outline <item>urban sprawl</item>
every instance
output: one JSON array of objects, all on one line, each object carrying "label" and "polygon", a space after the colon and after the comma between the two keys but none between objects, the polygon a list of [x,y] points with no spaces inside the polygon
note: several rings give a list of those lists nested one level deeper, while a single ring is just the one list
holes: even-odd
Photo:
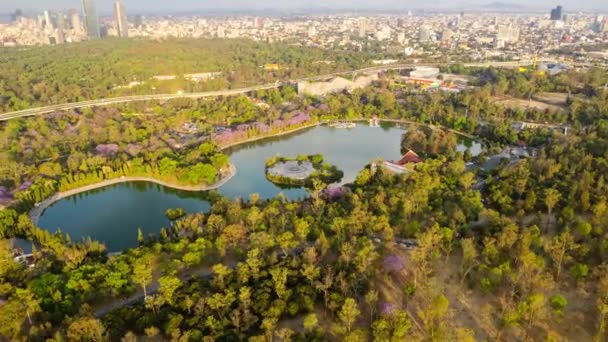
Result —
[{"label": "urban sprawl", "polygon": [[580,62],[608,63],[608,47],[601,44],[608,39],[608,18],[598,14],[568,13],[559,5],[543,14],[512,14],[464,13],[420,15],[411,12],[400,15],[372,15],[368,16],[336,15],[273,17],[256,16],[228,17],[180,16],[144,17],[140,15],[128,16],[124,2],[119,0],[114,3],[114,16],[99,17],[95,0],[83,0],[81,11],[73,9],[63,12],[45,11],[37,16],[25,15],[19,10],[14,11],[10,23],[0,24],[0,45],[7,47],[41,45],[55,45],[109,37],[138,37],[150,39],[183,38],[251,39],[256,41],[277,42],[326,48],[339,48],[352,51],[371,49],[395,56],[453,56],[463,60],[476,61],[490,59],[532,59],[542,57],[567,57]]}]

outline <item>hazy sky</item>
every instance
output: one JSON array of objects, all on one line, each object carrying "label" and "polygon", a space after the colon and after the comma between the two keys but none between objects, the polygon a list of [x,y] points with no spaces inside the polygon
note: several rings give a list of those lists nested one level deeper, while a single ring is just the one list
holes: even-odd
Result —
[{"label": "hazy sky", "polygon": [[[472,6],[497,2],[524,6],[531,9],[548,9],[559,4],[563,5],[567,9],[576,10],[581,9],[590,10],[595,9],[608,10],[608,0],[456,0],[321,0],[171,0],[123,0],[129,13],[168,13],[190,11],[203,11],[213,9],[225,10],[272,9],[278,10],[287,9],[295,9],[318,8],[361,10],[372,9],[382,10],[387,9],[441,9],[445,8],[456,9],[462,6],[465,9]],[[27,11],[39,11],[44,9],[59,10],[70,8],[81,8],[80,0],[0,0],[0,12],[5,13],[13,12],[17,7]],[[103,13],[110,13],[113,0],[97,0],[99,11]]]}]

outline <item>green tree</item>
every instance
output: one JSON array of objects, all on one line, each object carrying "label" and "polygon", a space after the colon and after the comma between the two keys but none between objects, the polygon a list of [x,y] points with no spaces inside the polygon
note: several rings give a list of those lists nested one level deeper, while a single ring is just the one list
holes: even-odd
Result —
[{"label": "green tree", "polygon": [[476,267],[480,265],[478,258],[479,254],[475,245],[475,242],[473,238],[468,238],[461,240],[462,257],[461,268],[461,286],[462,286],[469,273]]},{"label": "green tree", "polygon": [[570,267],[570,273],[573,278],[578,282],[587,277],[589,273],[589,268],[586,264],[577,263]]},{"label": "green tree", "polygon": [[159,284],[159,291],[165,303],[172,305],[174,304],[174,300],[175,294],[181,285],[181,281],[176,276],[172,275],[161,276],[158,280]]},{"label": "green tree", "polygon": [[70,341],[91,341],[96,342],[105,340],[105,328],[103,324],[99,320],[92,318],[85,317],[77,319],[70,324],[67,330],[67,336]]},{"label": "green tree", "polygon": [[561,197],[561,194],[556,189],[550,188],[544,191],[545,196],[544,200],[547,208],[547,213],[550,218],[552,214],[552,211],[555,206],[559,201]]},{"label": "green tree", "polygon": [[140,285],[144,293],[144,298],[147,299],[147,286],[152,282],[153,278],[153,274],[155,263],[155,259],[153,255],[149,254],[145,254],[136,260],[133,266],[133,276],[132,274],[133,281]]},{"label": "green tree", "polygon": [[424,310],[419,310],[418,312],[423,324],[426,336],[431,340],[444,340],[448,324],[447,320],[449,313],[449,300],[443,295],[437,295]]},{"label": "green tree", "polygon": [[559,294],[554,294],[550,299],[551,306],[556,313],[562,313],[568,304],[567,300],[563,295]]},{"label": "green tree", "polygon": [[318,319],[316,315],[317,314],[311,313],[307,315],[306,315],[303,321],[303,326],[306,331],[310,332],[314,330],[318,325]]},{"label": "green tree", "polygon": [[39,303],[39,300],[35,298],[34,294],[28,289],[16,289],[15,294],[15,300],[19,302],[21,306],[27,317],[28,321],[31,326],[32,320],[31,316],[41,310]]},{"label": "green tree", "polygon": [[566,230],[560,234],[556,236],[552,239],[546,244],[545,249],[551,258],[553,262],[555,269],[555,277],[558,281],[561,274],[563,265],[573,259],[569,253],[577,250],[579,246],[575,241],[572,235],[569,230]]},{"label": "green tree", "polygon": [[352,326],[360,315],[360,310],[359,312],[358,306],[356,302],[353,298],[347,298],[344,303],[338,315],[341,322],[345,325],[347,333],[350,333],[352,329]]}]

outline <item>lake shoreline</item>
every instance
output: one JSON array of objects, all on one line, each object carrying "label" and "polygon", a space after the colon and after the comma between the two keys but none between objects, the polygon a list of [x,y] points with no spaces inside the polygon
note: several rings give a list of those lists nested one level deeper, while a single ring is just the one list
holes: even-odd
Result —
[{"label": "lake shoreline", "polygon": [[[239,141],[223,146],[219,147],[219,151],[224,151],[236,147],[240,145],[254,142],[266,139],[287,135],[315,127],[329,124],[332,120],[325,120],[298,127],[294,129],[279,132],[274,134],[258,136]],[[402,119],[378,118],[378,122],[384,122],[396,124],[404,124],[429,127],[433,129],[439,129],[446,130],[452,133],[471,139],[477,140],[479,137],[452,129],[447,127],[434,125],[433,124],[425,123]],[[366,122],[370,119],[367,118],[359,118],[355,119],[344,119],[339,121]]]},{"label": "lake shoreline", "polygon": [[308,129],[319,126],[325,124],[325,122],[317,122],[313,123],[307,125],[301,126],[294,129],[278,132],[274,134],[258,136],[250,138],[223,146],[219,147],[218,151],[222,151],[222,152],[231,148],[237,147],[241,145],[258,141],[271,138],[277,137],[299,132],[300,131]]},{"label": "lake shoreline", "polygon": [[[236,167],[230,162],[230,174],[214,184],[209,186],[196,187],[188,186],[182,186],[168,183],[149,177],[129,177],[123,176],[119,178],[111,179],[106,180],[67,191],[57,193],[37,204],[34,208],[29,211],[28,215],[33,224],[37,226],[40,218],[45,210],[53,204],[65,198],[89,191],[102,188],[113,185],[131,182],[147,182],[156,184],[178,190],[193,192],[198,192],[214,190],[220,187],[233,178],[237,171]],[[279,132],[274,134],[259,136],[236,142],[221,147],[217,150],[222,151],[245,144],[269,138],[277,137],[294,133],[315,127],[323,124],[323,122],[316,122],[310,124],[298,127],[294,129]]]},{"label": "lake shoreline", "polygon": [[[199,192],[213,190],[222,186],[230,180],[237,172],[236,167],[230,162],[230,174],[214,184],[207,186],[182,186],[165,182],[149,177],[128,177],[124,176],[119,178],[111,179],[66,191],[57,193],[37,204],[38,205],[29,211],[29,216],[34,225],[38,225],[39,220],[45,210],[53,204],[65,198],[81,193],[117,184],[142,181],[152,183],[178,190],[193,192]],[[246,144],[271,138],[287,135],[329,123],[330,122],[325,120],[298,127],[294,129],[287,130],[268,135],[264,135],[250,138],[220,147],[218,151],[223,151]],[[478,139],[478,137],[441,126],[400,119],[378,118],[380,122],[396,123],[427,126],[436,129],[445,129],[459,135],[474,139]],[[363,122],[368,121],[365,117],[343,121]]]},{"label": "lake shoreline", "polygon": [[165,187],[183,191],[194,192],[210,191],[219,188],[235,176],[237,172],[236,166],[231,163],[229,165],[229,174],[227,175],[217,182],[211,185],[199,186],[185,186],[169,183],[149,177],[139,177],[135,176],[131,177],[123,176],[119,178],[110,179],[62,192],[57,193],[37,204],[34,208],[30,210],[28,215],[33,224],[37,226],[42,213],[53,204],[65,198],[70,197],[85,192],[113,185],[132,182],[145,182],[157,184]]}]

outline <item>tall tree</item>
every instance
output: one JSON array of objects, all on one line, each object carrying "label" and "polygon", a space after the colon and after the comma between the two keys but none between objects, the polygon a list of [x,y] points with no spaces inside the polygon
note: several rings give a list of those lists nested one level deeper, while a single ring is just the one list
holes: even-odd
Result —
[{"label": "tall tree", "polygon": [[347,298],[344,303],[338,315],[341,322],[345,325],[347,334],[351,332],[352,326],[360,315],[360,311],[358,308],[356,301],[352,298]]},{"label": "tall tree", "polygon": [[41,310],[39,303],[39,300],[35,298],[34,294],[28,289],[17,289],[15,292],[15,300],[19,302],[25,313],[27,317],[28,321],[31,326],[32,320],[31,316]]},{"label": "tall tree", "polygon": [[552,211],[557,203],[558,203],[561,197],[561,196],[560,192],[553,188],[549,188],[544,191],[545,198],[544,199],[545,204],[547,208],[547,213],[549,217],[549,219],[551,219]]},{"label": "tall tree", "polygon": [[67,331],[67,335],[70,341],[89,341],[96,342],[105,340],[105,328],[103,324],[99,320],[92,318],[85,317],[77,319],[70,324]]},{"label": "tall tree", "polygon": [[555,279],[559,280],[564,264],[572,260],[572,256],[568,253],[575,251],[579,248],[579,245],[575,242],[574,237],[569,230],[565,230],[565,231],[558,235],[554,237],[545,244],[545,249],[551,258],[553,262],[555,269]]},{"label": "tall tree", "polygon": [[165,303],[172,305],[174,304],[174,297],[175,293],[181,285],[181,281],[176,276],[172,275],[161,276],[158,280],[159,284],[159,291]]},{"label": "tall tree", "polygon": [[135,282],[141,286],[144,293],[144,298],[147,299],[147,286],[152,282],[153,278],[153,273],[155,266],[155,257],[151,254],[145,254],[137,259],[133,267],[133,273],[132,277]]}]

